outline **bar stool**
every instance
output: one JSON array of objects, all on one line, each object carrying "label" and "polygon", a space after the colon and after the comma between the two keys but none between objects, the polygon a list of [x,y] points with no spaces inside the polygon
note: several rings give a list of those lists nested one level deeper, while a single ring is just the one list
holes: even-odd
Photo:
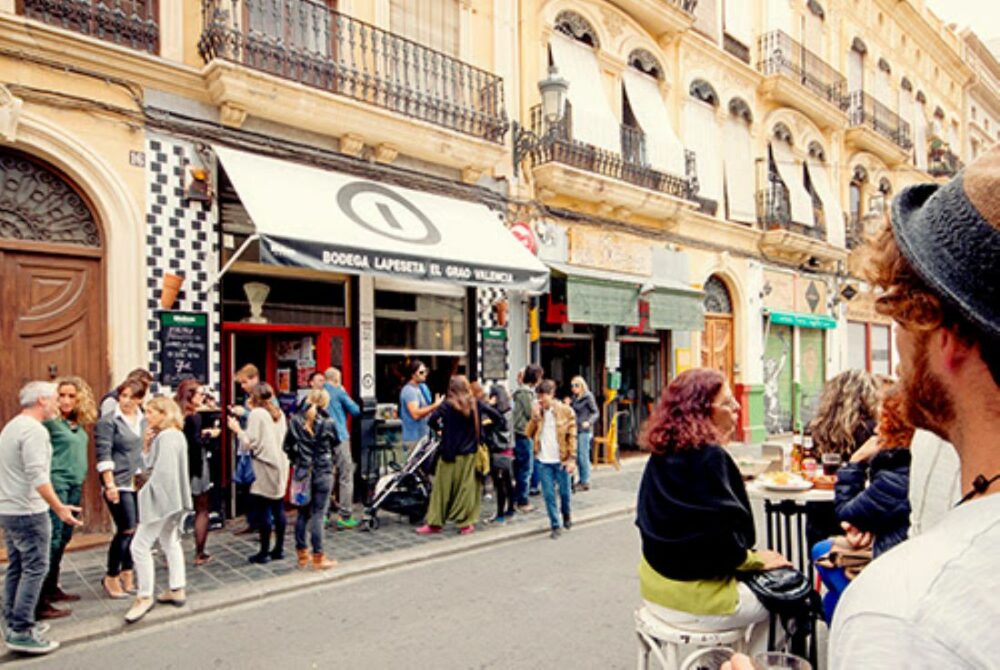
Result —
[{"label": "bar stool", "polygon": [[[678,628],[656,617],[644,606],[634,612],[638,645],[638,654],[637,665],[638,670],[648,670],[650,666],[650,654],[654,657],[662,670],[696,670],[700,667],[717,667],[717,664],[700,666],[699,661],[707,661],[706,656],[722,651],[729,655],[733,653],[745,651],[752,626],[748,627],[717,631],[694,631]],[[685,646],[696,647],[681,659],[681,649]]]}]

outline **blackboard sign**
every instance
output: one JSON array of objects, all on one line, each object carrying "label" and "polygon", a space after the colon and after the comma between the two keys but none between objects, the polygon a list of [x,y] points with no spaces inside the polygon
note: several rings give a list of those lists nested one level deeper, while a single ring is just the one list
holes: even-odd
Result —
[{"label": "blackboard sign", "polygon": [[483,328],[482,332],[482,378],[488,380],[504,380],[507,376],[507,330],[503,328]]},{"label": "blackboard sign", "polygon": [[160,381],[162,385],[173,387],[186,378],[195,378],[204,383],[208,383],[208,314],[200,312],[160,312]]}]

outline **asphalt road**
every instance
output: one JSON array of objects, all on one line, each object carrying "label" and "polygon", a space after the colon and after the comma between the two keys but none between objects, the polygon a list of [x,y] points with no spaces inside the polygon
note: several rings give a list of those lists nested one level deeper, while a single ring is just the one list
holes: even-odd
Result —
[{"label": "asphalt road", "polygon": [[546,534],[386,572],[320,586],[308,592],[264,599],[158,626],[138,627],[107,639],[68,647],[43,660],[17,663],[26,666],[66,669],[123,668],[402,668],[634,668],[635,645],[630,618],[639,598],[636,571],[640,545],[630,514],[602,522],[576,527],[554,542]]}]

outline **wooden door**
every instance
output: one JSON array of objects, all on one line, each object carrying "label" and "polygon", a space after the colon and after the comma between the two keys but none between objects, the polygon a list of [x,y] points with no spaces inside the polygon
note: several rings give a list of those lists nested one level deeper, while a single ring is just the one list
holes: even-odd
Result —
[{"label": "wooden door", "polygon": [[705,320],[705,327],[702,332],[701,361],[702,367],[710,368],[718,370],[724,375],[731,387],[734,388],[733,367],[734,350],[733,335],[733,320],[731,316],[724,316],[706,315]]},{"label": "wooden door", "polygon": [[[19,411],[17,397],[19,388],[29,380],[49,380],[61,375],[78,375],[88,382],[98,398],[106,389],[106,361],[101,327],[103,322],[103,293],[99,258],[0,250],[0,342],[0,411],[5,422]],[[84,490],[84,517],[88,530],[101,530],[107,525],[94,469],[94,450],[90,448],[88,458],[90,467]]]}]

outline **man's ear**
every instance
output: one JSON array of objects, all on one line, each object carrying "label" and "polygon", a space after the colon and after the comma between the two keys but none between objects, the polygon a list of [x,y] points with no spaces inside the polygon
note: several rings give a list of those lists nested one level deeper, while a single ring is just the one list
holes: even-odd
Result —
[{"label": "man's ear", "polygon": [[942,364],[948,372],[957,373],[966,362],[973,351],[974,346],[958,335],[955,330],[948,328],[940,328],[935,335],[937,337]]}]

